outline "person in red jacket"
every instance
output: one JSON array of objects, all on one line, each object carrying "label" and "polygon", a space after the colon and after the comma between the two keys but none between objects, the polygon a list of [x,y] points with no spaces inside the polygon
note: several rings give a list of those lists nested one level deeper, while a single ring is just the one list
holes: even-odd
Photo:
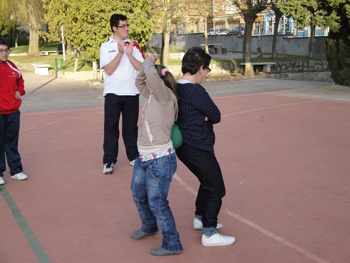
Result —
[{"label": "person in red jacket", "polygon": [[14,64],[14,63],[8,60],[10,48],[6,40],[0,39],[0,117],[0,185],[6,184],[3,178],[3,173],[6,169],[5,156],[5,152],[8,165],[10,170],[11,178],[19,180],[24,180],[28,178],[23,172],[22,164],[20,155],[18,151],[18,144],[20,121],[20,113],[19,108],[22,102],[20,98],[25,94],[24,87],[24,82],[22,75]]}]

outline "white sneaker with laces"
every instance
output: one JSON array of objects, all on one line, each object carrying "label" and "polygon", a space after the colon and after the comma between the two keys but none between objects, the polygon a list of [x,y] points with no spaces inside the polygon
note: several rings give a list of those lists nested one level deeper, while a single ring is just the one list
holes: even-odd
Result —
[{"label": "white sneaker with laces", "polygon": [[[197,230],[201,230],[203,228],[203,224],[202,221],[196,218],[195,218],[193,222],[193,228]],[[218,229],[223,227],[223,225],[219,223],[218,222],[216,228]]]},{"label": "white sneaker with laces", "polygon": [[210,246],[227,246],[232,244],[235,242],[235,238],[233,237],[222,235],[218,233],[217,233],[209,237],[203,234],[202,237],[201,241],[203,246],[207,247]]},{"label": "white sneaker with laces", "polygon": [[18,173],[10,177],[13,179],[16,179],[22,181],[20,180],[24,180],[28,179],[27,175],[26,175],[22,172],[20,173]]},{"label": "white sneaker with laces", "polygon": [[112,174],[113,172],[113,168],[114,164],[112,163],[110,164],[106,163],[105,165],[104,163],[103,174]]},{"label": "white sneaker with laces", "polygon": [[131,160],[133,161],[130,161],[130,166],[134,166],[135,162],[135,160]]},{"label": "white sneaker with laces", "polygon": [[4,182],[3,177],[0,177],[0,185],[4,185],[5,184],[5,180]]}]

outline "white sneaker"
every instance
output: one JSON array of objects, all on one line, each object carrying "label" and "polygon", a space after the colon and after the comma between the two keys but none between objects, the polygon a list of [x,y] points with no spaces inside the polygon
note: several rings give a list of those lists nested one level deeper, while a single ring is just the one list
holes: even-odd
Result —
[{"label": "white sneaker", "polygon": [[105,165],[104,163],[103,174],[112,174],[113,172],[113,168],[114,164],[112,163],[110,164],[106,163]]},{"label": "white sneaker", "polygon": [[18,173],[10,177],[13,179],[16,179],[21,181],[22,180],[26,180],[28,178],[27,175],[26,175],[22,172],[20,173]]},{"label": "white sneaker", "polygon": [[4,185],[5,184],[5,180],[4,182],[3,177],[0,177],[0,185]]},{"label": "white sneaker", "polygon": [[[195,218],[193,222],[193,228],[197,230],[198,230],[202,229],[203,225],[202,221],[196,218]],[[218,229],[223,227],[223,225],[219,223],[218,222],[216,228]]]},{"label": "white sneaker", "polygon": [[210,246],[227,246],[232,244],[235,242],[235,238],[233,237],[222,235],[218,233],[217,233],[208,238],[207,236],[203,234],[202,237],[201,241],[203,246],[207,247]]},{"label": "white sneaker", "polygon": [[133,161],[130,161],[130,166],[134,166],[135,162],[135,160],[131,160]]}]

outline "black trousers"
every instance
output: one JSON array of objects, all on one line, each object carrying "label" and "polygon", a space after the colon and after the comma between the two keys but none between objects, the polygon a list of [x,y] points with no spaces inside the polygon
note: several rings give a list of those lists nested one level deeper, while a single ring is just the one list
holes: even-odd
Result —
[{"label": "black trousers", "polygon": [[0,114],[0,175],[2,178],[3,173],[6,169],[5,156],[5,152],[6,154],[7,162],[10,169],[11,176],[21,172],[23,172],[22,164],[20,155],[18,149],[19,132],[20,126],[20,111],[16,111],[16,112],[8,114]]},{"label": "black trousers", "polygon": [[120,96],[113,94],[107,94],[105,97],[104,114],[105,112],[104,123],[104,139],[103,148],[104,150],[103,163],[116,163],[118,154],[119,126],[120,115],[122,115],[122,135],[128,159],[131,161],[135,159],[139,156],[137,145],[138,126],[137,126],[139,111],[139,95],[133,96]]},{"label": "black trousers", "polygon": [[222,199],[225,195],[225,187],[220,167],[214,154],[193,147],[185,143],[183,143],[176,151],[177,156],[198,179],[200,183],[195,205],[196,205],[195,215],[202,215],[203,228],[217,227],[218,215],[222,205]]}]

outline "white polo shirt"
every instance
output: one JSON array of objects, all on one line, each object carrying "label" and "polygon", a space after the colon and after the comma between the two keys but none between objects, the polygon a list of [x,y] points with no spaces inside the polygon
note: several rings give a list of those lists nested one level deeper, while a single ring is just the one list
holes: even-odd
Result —
[{"label": "white polo shirt", "polygon": [[[122,96],[133,95],[139,94],[139,92],[135,85],[135,80],[138,73],[129,60],[125,52],[124,53],[118,66],[114,72],[110,75],[105,73],[104,86],[103,96],[110,93]],[[113,39],[112,35],[109,40],[101,45],[100,50],[100,68],[102,68],[113,60],[118,53],[118,46],[117,42]],[[142,63],[143,63],[144,59],[143,55],[139,46],[135,41],[132,54],[135,59]],[[131,42],[128,38],[123,42]]]}]

